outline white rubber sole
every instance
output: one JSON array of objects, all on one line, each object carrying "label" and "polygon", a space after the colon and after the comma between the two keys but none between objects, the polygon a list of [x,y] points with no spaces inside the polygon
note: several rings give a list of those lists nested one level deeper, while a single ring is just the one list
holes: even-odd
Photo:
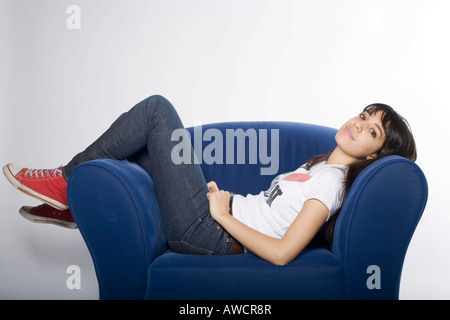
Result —
[{"label": "white rubber sole", "polygon": [[42,217],[38,217],[31,214],[25,209],[28,207],[22,207],[19,211],[20,214],[26,219],[32,222],[37,223],[53,224],[62,227],[72,229],[76,229],[78,228],[76,224],[77,223],[73,223],[51,218]]},{"label": "white rubber sole", "polygon": [[3,172],[8,181],[16,188],[21,191],[28,195],[40,200],[55,208],[59,210],[66,210],[70,207],[57,201],[44,195],[40,194],[29,188],[21,184],[15,177],[12,173],[9,168],[9,165],[5,165],[3,168]]}]

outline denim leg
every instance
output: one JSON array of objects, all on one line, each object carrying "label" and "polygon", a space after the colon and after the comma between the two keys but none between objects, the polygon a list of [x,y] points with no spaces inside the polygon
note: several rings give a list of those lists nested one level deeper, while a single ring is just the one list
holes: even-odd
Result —
[{"label": "denim leg", "polygon": [[[174,130],[183,128],[183,124],[171,103],[161,96],[151,96],[138,104],[118,118],[105,133],[84,151],[76,155],[63,169],[63,175],[67,179],[76,166],[83,162],[96,159],[107,158],[122,160],[128,159],[136,162],[147,171],[154,181],[156,195],[161,212],[165,235],[171,247],[175,252],[201,254],[226,254],[231,252],[230,236],[220,225],[211,218],[209,210],[209,203],[206,197],[208,190],[202,171],[198,164],[174,164],[171,158],[172,148],[180,142],[171,140],[171,136]],[[193,150],[189,142],[192,155]]]}]

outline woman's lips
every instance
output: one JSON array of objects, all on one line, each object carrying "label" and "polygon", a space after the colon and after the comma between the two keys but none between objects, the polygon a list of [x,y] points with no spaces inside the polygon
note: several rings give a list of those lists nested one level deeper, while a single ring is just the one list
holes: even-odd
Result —
[{"label": "woman's lips", "polygon": [[353,140],[354,140],[354,138],[349,128],[347,127],[345,127],[345,130],[348,136]]}]

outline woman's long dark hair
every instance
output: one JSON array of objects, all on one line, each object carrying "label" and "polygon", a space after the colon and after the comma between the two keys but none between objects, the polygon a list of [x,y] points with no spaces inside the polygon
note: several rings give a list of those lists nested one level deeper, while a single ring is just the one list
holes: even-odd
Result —
[{"label": "woman's long dark hair", "polygon": [[[374,158],[357,160],[349,165],[347,169],[340,197],[340,205],[333,216],[327,222],[324,229],[325,240],[330,243],[333,236],[334,226],[339,213],[354,181],[361,171],[376,161],[384,157],[391,155],[398,155],[406,158],[414,162],[417,157],[415,141],[410,128],[408,122],[402,117],[392,108],[386,104],[376,103],[367,106],[364,110],[370,115],[375,112],[379,111],[383,112],[382,117],[382,125],[385,132],[386,138],[382,146]],[[311,159],[307,164],[308,170],[315,165],[328,159],[331,153],[324,155],[319,155]]]}]

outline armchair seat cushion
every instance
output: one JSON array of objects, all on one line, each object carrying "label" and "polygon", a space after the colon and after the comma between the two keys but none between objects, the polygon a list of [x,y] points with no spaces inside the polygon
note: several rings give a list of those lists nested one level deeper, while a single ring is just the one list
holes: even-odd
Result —
[{"label": "armchair seat cushion", "polygon": [[337,259],[335,255],[325,248],[307,250],[290,264],[283,266],[276,266],[250,253],[238,255],[208,256],[183,255],[169,251],[159,257],[150,265],[148,278],[147,299],[176,299],[185,300],[198,299],[207,300],[212,299],[225,300],[256,299],[285,300],[308,299],[345,299],[344,271],[343,264]]}]

